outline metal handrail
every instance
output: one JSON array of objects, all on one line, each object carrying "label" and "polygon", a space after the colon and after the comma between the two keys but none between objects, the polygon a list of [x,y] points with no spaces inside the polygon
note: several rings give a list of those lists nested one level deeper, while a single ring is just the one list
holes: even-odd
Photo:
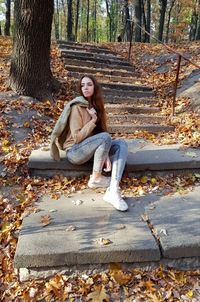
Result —
[{"label": "metal handrail", "polygon": [[143,28],[136,22],[134,17],[131,21],[131,19],[128,19],[128,21],[132,22],[131,31],[130,43],[129,48],[129,55],[128,59],[130,60],[132,44],[133,28],[134,24],[147,34],[153,39],[154,39],[165,47],[170,51],[178,55],[177,62],[176,79],[175,79],[173,96],[172,107],[172,116],[174,116],[175,112],[176,95],[177,91],[178,84],[179,78],[180,66],[181,62],[181,58],[183,58],[184,59],[197,68],[200,69],[200,66],[195,63],[186,57],[182,54],[176,51],[170,47],[165,43],[161,41],[152,35]]}]

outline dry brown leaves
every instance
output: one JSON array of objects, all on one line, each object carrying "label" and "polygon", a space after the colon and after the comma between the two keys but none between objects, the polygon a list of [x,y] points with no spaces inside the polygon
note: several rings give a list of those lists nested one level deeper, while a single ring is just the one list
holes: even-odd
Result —
[{"label": "dry brown leaves", "polygon": [[[0,186],[1,190],[0,201],[0,293],[1,301],[66,301],[75,302],[77,297],[82,297],[82,301],[120,301],[122,296],[124,301],[198,301],[199,289],[198,284],[199,272],[179,272],[160,268],[146,272],[139,270],[131,270],[125,271],[118,265],[112,265],[109,271],[87,275],[68,276],[57,274],[46,280],[24,282],[20,283],[17,275],[14,270],[13,261],[19,232],[23,217],[30,213],[40,211],[34,207],[34,202],[42,195],[47,194],[57,200],[61,194],[68,196],[77,191],[83,190],[87,187],[88,177],[70,178],[59,176],[46,180],[29,177],[26,163],[32,149],[46,142],[55,121],[59,115],[66,101],[70,99],[70,83],[67,79],[67,74],[60,59],[58,51],[55,46],[52,50],[52,65],[55,76],[64,83],[60,94],[56,96],[57,100],[53,105],[48,99],[37,103],[26,103],[27,108],[35,112],[36,118],[30,121],[25,121],[22,126],[16,122],[15,127],[19,129],[31,129],[30,134],[23,140],[16,143],[12,133],[12,125],[8,116],[14,110],[22,113],[26,102],[20,99],[12,101],[5,99],[0,101],[0,163],[4,164],[5,168],[0,178]],[[185,193],[193,187],[195,183],[199,181],[199,175],[191,175],[183,177],[159,177],[123,178],[122,185],[123,193],[127,196],[140,196],[154,192],[161,194],[172,194],[176,192]],[[175,135],[169,134],[166,142],[166,134],[157,136],[144,132],[136,133],[137,137],[144,137],[158,143],[169,143],[178,141],[186,145],[199,146],[199,123],[197,117],[191,114],[183,115],[177,120],[172,121],[176,127]],[[0,37],[0,68],[3,74],[0,78],[0,91],[8,91],[6,80],[9,72],[9,60],[11,52],[11,40]],[[51,222],[51,215],[41,217],[40,223],[45,226]],[[105,238],[101,238],[99,244],[108,244]],[[66,231],[71,231],[75,228],[71,228]],[[180,101],[180,106],[184,103]]]},{"label": "dry brown leaves", "polygon": [[[89,298],[98,301],[103,301],[103,299],[108,299],[105,301],[118,301],[123,294],[125,302],[137,298],[137,301],[181,301],[179,300],[197,302],[199,272],[180,272],[173,270],[166,270],[161,268],[147,272],[140,270],[131,270],[124,271],[120,265],[116,264],[111,264],[109,272],[95,273],[88,275],[79,275],[71,277],[64,275],[55,275],[47,280],[31,281],[20,283],[17,276],[14,271],[13,262],[17,241],[18,235],[23,217],[28,213],[40,211],[34,207],[34,203],[40,195],[47,194],[57,199],[62,193],[69,197],[71,193],[82,190],[87,187],[88,178],[86,177],[76,179],[63,177],[59,176],[45,181],[39,178],[19,177],[15,176],[8,179],[4,178],[0,178],[0,185],[3,190],[7,188],[6,193],[0,196],[0,226],[1,230],[0,241],[1,248],[0,255],[1,262],[0,289],[2,292],[3,301],[15,301],[15,299],[21,299],[27,301],[38,301],[43,298],[46,301],[64,301],[69,298],[73,300],[77,297],[82,297],[83,301],[89,301]],[[151,192],[155,192],[165,194],[172,194],[176,192],[185,193],[193,188],[192,187],[199,178],[192,175],[189,177],[173,177],[171,176],[163,178],[159,177],[154,178],[145,176],[137,179],[131,178],[124,178],[122,182],[123,192],[128,196],[140,196]],[[51,222],[51,215],[41,216],[40,221],[43,227]],[[105,238],[102,237],[99,244],[108,244]]]}]

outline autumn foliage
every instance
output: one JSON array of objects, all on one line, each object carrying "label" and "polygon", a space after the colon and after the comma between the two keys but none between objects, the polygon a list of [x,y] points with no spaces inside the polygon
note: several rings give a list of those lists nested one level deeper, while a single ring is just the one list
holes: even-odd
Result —
[{"label": "autumn foliage", "polygon": [[[33,203],[42,195],[47,194],[58,200],[61,194],[67,196],[72,193],[87,188],[88,177],[68,178],[61,176],[54,177],[45,181],[40,178],[31,178],[28,174],[26,163],[32,149],[46,144],[51,130],[63,107],[65,102],[71,98],[71,84],[59,55],[59,51],[54,44],[51,51],[52,60],[52,69],[54,74],[62,83],[62,88],[59,94],[54,96],[55,102],[46,101],[38,102],[24,98],[9,98],[8,76],[9,72],[11,48],[11,39],[0,37],[0,43],[0,94],[1,98],[0,105],[0,165],[1,169],[0,184],[1,191],[0,200],[0,298],[4,302],[17,301],[65,301],[76,302],[78,297],[82,297],[82,301],[122,301],[151,301],[155,302],[166,301],[184,301],[198,302],[200,298],[199,271],[191,271],[185,272],[159,267],[149,271],[128,267],[124,269],[118,264],[110,264],[105,271],[89,273],[85,272],[72,275],[65,275],[57,274],[47,279],[35,280],[30,280],[26,282],[20,282],[17,273],[14,269],[13,262],[17,241],[23,217],[38,210]],[[187,176],[176,176],[156,177],[144,176],[137,178],[124,177],[122,181],[123,194],[136,197],[155,192],[167,195],[177,192],[183,194],[191,190],[194,185],[200,181],[200,174],[192,174]],[[128,137],[143,137],[156,143],[160,144],[181,143],[184,149],[190,146],[199,147],[200,138],[199,129],[200,125],[199,118],[195,113],[184,111],[185,106],[189,104],[189,100],[178,99],[177,106],[177,116],[171,121],[175,126],[175,133],[153,135],[146,132],[138,132]],[[156,90],[164,113],[169,113],[171,97],[167,94],[171,88],[171,83],[174,79],[175,62],[169,72],[164,75],[156,73],[156,61],[145,65],[141,61],[141,56],[147,53],[153,56],[164,51],[159,45],[146,45],[138,44],[133,47],[132,59],[142,78]],[[199,57],[195,43],[178,47],[187,48],[197,63]],[[41,217],[41,223],[43,227],[51,223],[51,215]],[[181,70],[181,78],[185,77],[190,71],[190,66],[186,63]],[[123,55],[127,56],[127,48],[115,47],[115,43],[109,46],[119,51]],[[14,135],[14,128],[26,134],[22,139]],[[23,118],[25,109],[32,113],[33,119]],[[101,238],[99,244],[109,244],[106,238]],[[20,117],[13,124],[13,115]],[[73,226],[67,231],[74,231]]]}]

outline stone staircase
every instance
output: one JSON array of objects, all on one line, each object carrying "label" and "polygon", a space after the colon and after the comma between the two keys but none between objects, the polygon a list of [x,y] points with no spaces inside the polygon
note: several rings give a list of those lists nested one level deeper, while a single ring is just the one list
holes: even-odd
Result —
[{"label": "stone staircase", "polygon": [[[30,278],[45,278],[55,273],[65,273],[70,274],[74,271],[80,270],[89,275],[93,269],[107,269],[108,262],[120,263],[128,268],[133,267],[152,268],[161,265],[184,269],[199,268],[200,251],[199,236],[199,188],[187,194],[161,196],[159,186],[158,191],[144,196],[130,197],[125,199],[129,205],[129,211],[125,213],[119,212],[103,201],[101,192],[89,190],[73,191],[67,196],[62,194],[58,200],[45,195],[40,197],[35,206],[40,211],[35,211],[24,217],[15,255],[14,265],[21,282]],[[172,130],[171,126],[166,124],[166,117],[161,115],[153,90],[145,85],[144,81],[138,79],[133,67],[123,59],[106,49],[94,46],[63,42],[58,44],[61,50],[63,60],[67,60],[66,67],[75,84],[82,73],[88,73],[88,68],[98,79],[102,85],[106,101],[106,105],[111,133],[131,133],[139,129],[155,132]],[[200,149],[181,149],[179,144],[158,146],[143,139],[127,140],[129,153],[127,158],[125,171],[129,176],[188,174],[200,171]],[[67,160],[65,151],[60,151],[61,161],[55,161],[51,158],[48,146],[33,151],[30,156],[28,164],[29,173],[33,176],[48,177],[62,175],[69,177],[78,177],[91,174],[92,162],[88,162],[82,165],[73,165]],[[98,238],[109,238],[111,244],[104,246],[98,244]],[[50,216],[51,219],[49,225],[44,226],[41,222],[42,215]],[[94,62],[100,56],[102,67],[95,68],[93,64],[87,65],[87,62]],[[120,68],[113,70],[113,65],[120,61]],[[68,231],[71,226],[75,226],[75,232]],[[157,238],[150,227],[158,233]],[[147,215],[148,221],[143,219]],[[161,231],[165,230],[166,234]]]},{"label": "stone staircase", "polygon": [[170,125],[166,116],[162,115],[156,98],[155,93],[151,87],[145,85],[144,80],[139,78],[139,76],[132,65],[126,60],[119,55],[105,48],[90,44],[86,44],[58,41],[58,46],[61,52],[61,57],[64,62],[68,75],[74,82],[74,89],[79,78],[84,74],[93,74],[101,84],[105,99],[105,105],[108,117],[109,133],[132,133],[137,130],[145,130],[154,133],[174,130],[173,126]]}]

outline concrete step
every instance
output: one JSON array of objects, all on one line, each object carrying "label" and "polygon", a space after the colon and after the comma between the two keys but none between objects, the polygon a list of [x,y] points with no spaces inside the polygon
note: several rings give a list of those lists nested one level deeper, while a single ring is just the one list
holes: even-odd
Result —
[{"label": "concrete step", "polygon": [[[123,83],[136,84],[141,85],[145,83],[145,80],[141,79],[136,75],[129,77],[114,76],[112,75],[101,74],[98,72],[95,76],[99,83],[109,82],[112,83]],[[80,78],[82,74],[78,72],[69,71],[68,74],[68,76],[73,78],[76,80]]]},{"label": "concrete step", "polygon": [[154,106],[158,103],[158,100],[153,96],[146,96],[148,97],[143,96],[139,93],[140,94],[135,93],[133,97],[121,95],[115,96],[117,95],[108,95],[110,94],[105,95],[104,102],[106,104],[123,104],[123,106],[132,104],[135,106],[145,105]]},{"label": "concrete step", "polygon": [[91,58],[98,58],[106,60],[117,60],[121,61],[124,59],[120,57],[120,56],[116,54],[104,53],[103,52],[98,54],[94,53],[90,51],[84,50],[68,50],[66,49],[61,51],[61,57],[70,57],[68,56],[75,58],[83,58],[87,59]]},{"label": "concrete step", "polygon": [[136,124],[124,123],[123,125],[119,124],[116,124],[112,123],[112,125],[108,125],[108,129],[109,133],[117,134],[115,133],[124,134],[130,134],[135,132],[136,131],[146,131],[151,133],[166,132],[174,131],[174,127],[170,125],[166,125],[150,124],[146,124],[140,125],[142,124]]},{"label": "concrete step", "polygon": [[[103,201],[103,192],[99,193],[86,189],[69,196],[62,195],[56,200],[46,195],[42,196],[35,205],[40,211],[35,211],[24,217],[19,235],[14,262],[15,267],[18,271],[21,282],[36,278],[47,278],[56,273],[70,275],[75,271],[89,276],[94,270],[103,271],[108,270],[108,263],[119,263],[123,271],[129,271],[134,268],[147,269],[154,269],[161,265],[165,268],[173,267],[177,270],[198,270],[200,265],[199,224],[199,203],[200,187],[196,186],[193,191],[186,194],[164,195],[152,193],[144,196],[132,197],[125,196],[129,209],[126,213],[118,212],[109,204]],[[151,223],[151,227],[157,232],[160,241],[157,241],[147,222],[140,218],[146,216]],[[44,227],[41,221],[41,216],[50,216],[50,224]],[[111,244],[105,245],[100,245],[100,238],[109,239]],[[82,201],[79,207],[74,203],[78,200]],[[74,226],[74,231],[70,231],[70,227]]]},{"label": "concrete step", "polygon": [[162,124],[167,123],[167,117],[165,116],[161,116],[146,114],[130,114],[128,115],[124,114],[122,115],[110,113],[109,115],[108,113],[108,122],[114,126],[113,124],[120,124],[120,126],[129,123],[130,127],[131,126],[134,124],[147,124],[145,123],[152,124]]},{"label": "concrete step", "polygon": [[98,68],[108,68],[117,69],[121,69],[134,72],[134,68],[123,63],[124,62],[119,62],[108,60],[99,59],[99,60],[94,58],[93,60],[89,59],[86,60],[84,57],[84,59],[76,58],[63,58],[64,63],[68,65],[87,67]]},{"label": "concrete step", "polygon": [[159,107],[141,106],[137,106],[137,104],[128,105],[110,104],[105,104],[105,108],[108,115],[109,113],[116,114],[127,114],[140,113],[138,114],[144,113],[149,114],[156,113],[160,112],[160,108]]},{"label": "concrete step", "polygon": [[58,46],[59,48],[68,49],[68,48],[80,50],[86,50],[93,51],[97,53],[102,53],[102,52],[110,54],[112,54],[116,55],[116,53],[107,48],[93,44],[87,43],[71,42],[61,41],[57,41]]},{"label": "concrete step", "polygon": [[139,87],[136,87],[136,90],[133,89],[132,91],[130,90],[115,89],[105,88],[103,86],[103,92],[107,99],[111,96],[115,97],[116,96],[125,98],[125,96],[131,98],[150,98],[155,96],[154,92],[150,90],[145,91],[141,90],[139,90]]},{"label": "concrete step", "polygon": [[[128,144],[129,152],[127,161],[126,170],[131,175],[137,172],[146,173],[152,173],[154,174],[162,172],[167,173],[178,172],[191,173],[191,171],[198,171],[200,168],[200,150],[190,148],[184,151],[180,149],[180,145],[168,145],[158,146],[144,140],[135,139],[133,140],[126,140]],[[32,176],[40,176],[49,177],[55,175],[62,174],[66,176],[71,176],[90,175],[92,168],[92,162],[81,165],[73,165],[66,160],[66,154],[64,151],[60,151],[61,161],[58,162],[53,160],[50,156],[50,152],[48,151],[48,147],[45,147],[45,151],[42,149],[32,151],[28,164],[29,171]],[[186,155],[192,152],[197,157],[193,157]],[[135,126],[131,133],[139,129]],[[155,129],[157,126],[154,126]]]},{"label": "concrete step", "polygon": [[101,74],[111,75],[125,77],[129,77],[134,76],[134,73],[132,72],[127,71],[122,69],[118,70],[114,70],[106,68],[103,69],[99,68],[95,68],[87,67],[77,66],[69,65],[65,64],[65,69],[70,72],[78,72],[84,74],[92,74],[97,75],[98,73]]},{"label": "concrete step", "polygon": [[123,58],[118,56],[101,54],[96,54],[89,52],[87,53],[86,51],[82,53],[79,52],[79,53],[68,50],[69,51],[61,51],[61,57],[64,59],[71,59],[81,61],[81,63],[86,60],[88,61],[95,62],[111,64],[119,65],[123,65],[134,68],[133,67],[133,65],[129,62],[127,61]]},{"label": "concrete step", "polygon": [[124,90],[125,92],[130,91],[146,91],[151,92],[152,90],[152,88],[148,86],[140,85],[133,85],[133,84],[131,85],[127,83],[113,83],[103,82],[105,83],[101,83],[101,85],[103,89],[111,89],[112,91],[115,90]]}]

